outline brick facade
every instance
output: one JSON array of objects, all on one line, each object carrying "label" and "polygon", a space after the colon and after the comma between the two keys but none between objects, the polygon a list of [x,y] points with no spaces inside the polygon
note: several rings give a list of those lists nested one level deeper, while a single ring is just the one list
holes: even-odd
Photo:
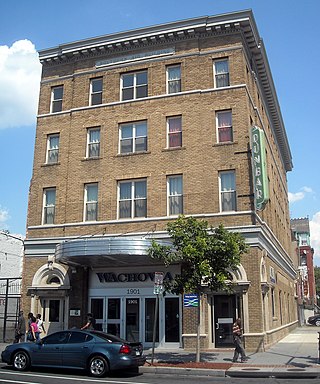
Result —
[{"label": "brick facade", "polygon": [[[242,31],[247,27],[234,21],[232,14],[221,22],[221,29],[204,25],[196,28],[191,20],[181,24],[179,32],[171,32],[159,26],[150,32],[139,30],[135,39],[130,34],[117,43],[117,35],[106,37],[104,44],[92,39],[89,49],[86,42],[79,42],[73,46],[40,52],[43,69],[40,94],[33,172],[30,189],[27,226],[26,257],[29,262],[24,277],[24,284],[34,298],[42,292],[31,289],[33,274],[47,262],[46,258],[55,252],[54,245],[72,239],[93,236],[117,236],[123,234],[135,237],[152,233],[156,237],[164,232],[167,224],[175,216],[168,216],[167,177],[173,175],[183,175],[183,213],[206,219],[213,227],[222,223],[229,229],[242,232],[250,246],[250,251],[243,258],[241,263],[246,273],[247,287],[240,290],[242,314],[245,318],[246,348],[261,349],[274,342],[296,323],[294,291],[295,266],[291,257],[291,243],[286,174],[291,168],[291,157],[280,112],[273,109],[277,102],[263,48],[252,47]],[[262,211],[255,210],[251,157],[251,128],[254,124],[263,129],[266,139],[266,151],[270,198]],[[145,179],[147,184],[147,216],[142,218],[118,220],[118,181]],[[139,153],[119,154],[119,124],[147,121],[147,150]],[[70,278],[69,309],[80,308],[83,315],[88,308],[87,275],[86,269],[77,268],[77,273],[71,273],[71,265],[65,267]],[[121,76],[126,73],[135,73],[143,70],[148,71],[148,97],[121,102]],[[237,211],[222,212],[220,206],[219,171],[235,171]],[[98,183],[98,207],[97,222],[84,222],[84,184]],[[217,111],[232,111],[233,141],[218,144],[216,121]],[[172,148],[167,146],[167,117],[182,116],[182,147]],[[54,225],[42,225],[44,188],[56,188]],[[86,158],[87,128],[100,127],[100,157],[91,159]],[[230,83],[228,87],[216,88],[214,81],[214,62],[219,59],[228,59]],[[166,70],[169,65],[181,65],[181,93],[167,94]],[[203,347],[214,346],[214,336],[210,336],[212,319],[210,300],[204,299]],[[59,162],[46,165],[47,138],[49,134],[59,134]],[[90,80],[97,77],[103,78],[102,104],[89,106]],[[63,86],[62,112],[50,113],[51,89],[56,86]],[[187,308],[183,313],[182,334],[194,334],[194,321]],[[186,348],[193,347],[193,337],[184,339]],[[273,289],[275,314],[271,316],[271,291]],[[113,64],[97,66],[102,60],[113,60]],[[276,278],[274,282],[270,281],[270,266],[274,271]],[[156,52],[171,48],[170,54],[161,55]],[[265,67],[266,78],[262,77],[261,65]],[[253,20],[250,11],[244,20]],[[84,318],[72,319],[79,325]],[[70,319],[66,318],[65,325],[71,325]],[[265,97],[268,90],[271,98]]]}]

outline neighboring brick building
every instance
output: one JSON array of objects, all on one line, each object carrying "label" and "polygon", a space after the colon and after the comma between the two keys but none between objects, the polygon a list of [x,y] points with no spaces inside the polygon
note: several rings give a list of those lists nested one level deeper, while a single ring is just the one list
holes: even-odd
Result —
[{"label": "neighboring brick building", "polygon": [[313,257],[314,253],[314,249],[311,247],[310,238],[310,233],[309,218],[305,217],[306,218],[297,218],[291,219],[291,227],[296,241],[297,253],[299,256],[299,277],[297,283],[297,291],[299,315],[299,320],[301,324],[305,323],[309,316],[313,316],[314,314],[315,305],[317,305]]},{"label": "neighboring brick building", "polygon": [[[42,313],[49,331],[83,324],[88,309],[94,313],[100,328],[130,339],[140,339],[147,347],[152,341],[155,301],[153,290],[154,272],[163,271],[167,280],[179,272],[179,266],[167,270],[148,259],[146,252],[152,237],[167,242],[166,224],[182,213],[206,220],[214,226],[223,223],[228,230],[240,232],[250,246],[250,252],[243,257],[238,271],[233,271],[234,295],[223,292],[208,292],[203,301],[202,345],[208,348],[229,346],[232,342],[231,327],[236,316],[243,317],[246,349],[262,349],[278,340],[297,324],[294,280],[296,276],[296,268],[291,257],[291,236],[288,206],[286,172],[292,169],[291,154],[264,46],[259,36],[252,13],[245,11],[216,16],[196,18],[64,44],[39,52],[43,67],[32,179],[30,188],[25,259],[24,286],[28,295],[24,304],[26,309]],[[194,314],[190,308],[183,308],[181,297],[168,294],[160,298],[157,340],[159,346],[194,346],[196,329]]]}]

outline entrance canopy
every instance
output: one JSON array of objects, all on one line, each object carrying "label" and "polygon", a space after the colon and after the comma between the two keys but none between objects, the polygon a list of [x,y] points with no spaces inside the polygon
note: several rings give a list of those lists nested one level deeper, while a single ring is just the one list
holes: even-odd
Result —
[{"label": "entrance canopy", "polygon": [[[147,253],[148,249],[151,245],[152,241],[149,239],[144,239],[117,237],[107,237],[103,238],[91,238],[71,240],[63,242],[57,245],[55,253],[55,261],[72,266],[93,267],[117,266],[144,265],[150,265],[159,264],[159,262],[150,258]],[[171,245],[170,241],[156,240],[162,245]]]}]

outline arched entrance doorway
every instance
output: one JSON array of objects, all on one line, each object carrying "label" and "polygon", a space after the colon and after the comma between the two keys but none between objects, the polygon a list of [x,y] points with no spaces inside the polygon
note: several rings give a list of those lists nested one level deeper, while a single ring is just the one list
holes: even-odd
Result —
[{"label": "arched entrance doorway", "polygon": [[38,313],[42,315],[46,331],[50,333],[68,328],[68,315],[70,282],[66,269],[61,265],[49,259],[48,263],[40,267],[35,274],[32,282],[32,286],[28,288],[28,293],[31,297],[31,311],[34,315]]},{"label": "arched entrance doorway", "polygon": [[231,289],[230,292],[222,292],[212,293],[208,295],[208,302],[211,308],[211,343],[212,347],[219,348],[229,347],[233,346],[232,325],[236,318],[241,317],[244,329],[244,330],[248,329],[248,306],[247,291],[250,283],[247,279],[247,276],[245,270],[242,265],[239,265],[237,269],[229,272]]}]

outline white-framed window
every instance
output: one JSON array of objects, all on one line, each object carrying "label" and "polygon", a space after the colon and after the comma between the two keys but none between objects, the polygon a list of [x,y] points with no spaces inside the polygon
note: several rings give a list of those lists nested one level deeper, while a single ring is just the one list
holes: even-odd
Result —
[{"label": "white-framed window", "polygon": [[176,215],[183,214],[183,179],[182,175],[173,175],[167,177],[167,191],[168,211],[168,215]]},{"label": "white-framed window", "polygon": [[235,171],[225,171],[219,172],[220,202],[220,211],[224,212],[229,211],[236,211],[236,188]]},{"label": "white-framed window", "polygon": [[177,93],[181,92],[181,65],[173,65],[167,67],[167,92],[168,94]]},{"label": "white-framed window", "polygon": [[47,143],[46,162],[48,164],[53,164],[58,163],[59,157],[59,145],[60,135],[58,134],[51,134],[47,136]]},{"label": "white-framed window", "polygon": [[141,152],[147,151],[147,121],[141,121],[137,122],[120,124],[119,129],[119,153],[121,154]]},{"label": "white-framed window", "polygon": [[90,105],[97,105],[102,103],[103,80],[103,78],[102,77],[98,77],[100,78],[95,78],[90,80]]},{"label": "white-framed window", "polygon": [[173,117],[168,117],[167,120],[167,147],[170,148],[181,147],[182,145],[182,117],[180,116],[175,116]]},{"label": "white-framed window", "polygon": [[57,188],[54,187],[50,188],[45,188],[43,191],[43,205],[42,220],[42,224],[54,224],[55,220],[55,215],[56,195],[56,189]]},{"label": "white-framed window", "polygon": [[121,75],[121,100],[126,101],[124,100],[129,100],[142,98],[148,96],[148,75],[147,71],[139,71],[139,72],[124,74]]},{"label": "white-framed window", "polygon": [[51,103],[50,112],[53,113],[59,112],[62,111],[63,93],[63,87],[62,85],[60,86],[56,86],[51,88]]},{"label": "white-framed window", "polygon": [[118,219],[130,218],[147,217],[147,183],[146,179],[141,179],[135,180],[122,181],[118,183]]},{"label": "white-framed window", "polygon": [[87,146],[86,157],[89,158],[95,158],[100,156],[100,130],[99,126],[94,128],[88,128],[87,131]]},{"label": "white-framed window", "polygon": [[98,183],[89,183],[84,185],[84,221],[97,221],[98,215]]},{"label": "white-framed window", "polygon": [[232,116],[232,111],[230,110],[225,110],[227,111],[222,111],[216,112],[216,121],[217,137],[217,141],[218,143],[231,142],[233,141],[233,137]]},{"label": "white-framed window", "polygon": [[226,87],[230,85],[229,76],[229,62],[227,58],[223,59],[217,60],[214,61],[214,78],[215,88]]}]

